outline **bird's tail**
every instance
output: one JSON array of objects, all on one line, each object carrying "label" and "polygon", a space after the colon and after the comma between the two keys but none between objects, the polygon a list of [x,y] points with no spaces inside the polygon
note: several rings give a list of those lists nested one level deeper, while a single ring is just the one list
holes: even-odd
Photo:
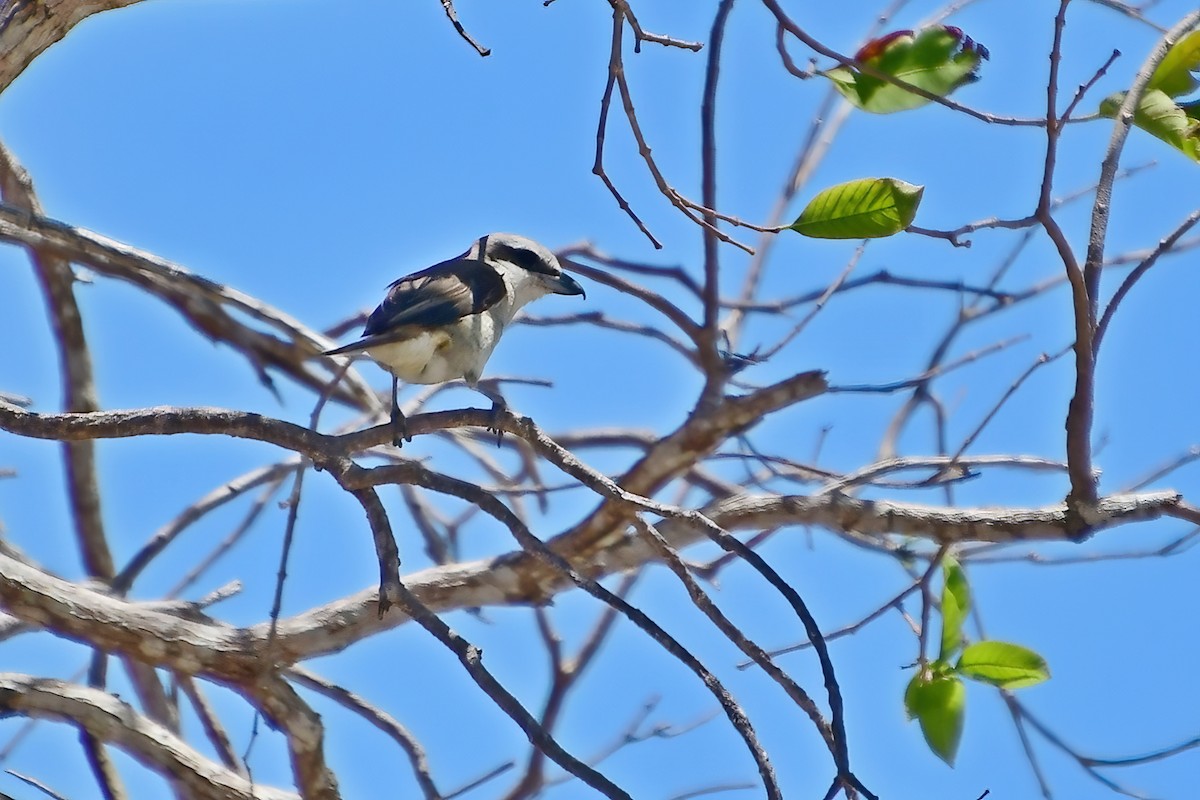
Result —
[{"label": "bird's tail", "polygon": [[333,356],[338,355],[360,353],[364,348],[364,343],[360,340],[340,347],[324,351],[321,355],[328,356]]}]

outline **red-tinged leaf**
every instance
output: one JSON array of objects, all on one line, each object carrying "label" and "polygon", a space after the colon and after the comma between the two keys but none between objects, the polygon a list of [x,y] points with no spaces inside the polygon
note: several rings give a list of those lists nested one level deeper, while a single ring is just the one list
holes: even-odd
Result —
[{"label": "red-tinged leaf", "polygon": [[[896,31],[867,42],[856,54],[856,61],[937,95],[945,96],[961,86],[978,79],[977,71],[982,61],[990,57],[987,48],[976,42],[959,28],[948,26],[934,26],[917,32],[906,30]],[[927,98],[882,79],[867,75],[849,67],[842,66],[822,73],[834,82],[838,91],[859,108],[874,113],[888,113],[915,108],[930,102]]]}]

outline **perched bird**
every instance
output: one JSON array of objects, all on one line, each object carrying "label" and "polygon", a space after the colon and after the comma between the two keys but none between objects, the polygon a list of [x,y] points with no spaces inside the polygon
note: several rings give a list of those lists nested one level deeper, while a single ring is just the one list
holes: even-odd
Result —
[{"label": "perched bird", "polygon": [[508,325],[521,307],[547,294],[586,295],[580,284],[564,272],[554,254],[529,238],[513,234],[493,233],[478,238],[466,253],[394,281],[383,301],[369,316],[360,340],[328,351],[324,355],[366,354],[393,375],[391,422],[395,428],[394,443],[399,447],[403,438],[412,441],[397,400],[398,381],[429,385],[463,378],[467,385],[492,399],[494,414],[504,407],[503,397],[479,385],[482,370]]}]

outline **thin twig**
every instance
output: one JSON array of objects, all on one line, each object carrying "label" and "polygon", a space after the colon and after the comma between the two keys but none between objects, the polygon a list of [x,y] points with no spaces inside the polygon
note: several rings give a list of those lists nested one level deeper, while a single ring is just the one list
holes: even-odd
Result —
[{"label": "thin twig", "polygon": [[1143,277],[1162,255],[1170,252],[1179,241],[1200,219],[1200,209],[1194,211],[1167,236],[1160,240],[1154,250],[1141,261],[1123,280],[1106,307],[1097,325],[1092,344],[1094,355],[1098,355],[1101,342],[1116,311],[1125,297],[1137,282]]},{"label": "thin twig", "polygon": [[459,21],[453,5],[453,0],[441,0],[445,12],[449,20],[461,38],[469,44],[480,56],[485,57],[490,55],[491,50],[480,45],[465,29]]},{"label": "thin twig", "polygon": [[405,752],[417,782],[426,800],[441,800],[442,796],[436,788],[424,750],[419,742],[401,723],[385,712],[375,707],[358,695],[306,669],[297,666],[287,670],[287,676],[314,691],[332,700],[363,719],[389,737]]}]

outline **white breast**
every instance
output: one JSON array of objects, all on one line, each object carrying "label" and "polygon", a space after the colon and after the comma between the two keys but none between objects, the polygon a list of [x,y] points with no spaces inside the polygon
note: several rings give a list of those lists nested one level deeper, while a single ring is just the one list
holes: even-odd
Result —
[{"label": "white breast", "polygon": [[387,370],[405,382],[419,384],[436,384],[464,377],[472,386],[478,379],[504,327],[490,312],[474,317],[466,318],[444,329],[420,332],[411,338],[369,348],[364,352]]}]

